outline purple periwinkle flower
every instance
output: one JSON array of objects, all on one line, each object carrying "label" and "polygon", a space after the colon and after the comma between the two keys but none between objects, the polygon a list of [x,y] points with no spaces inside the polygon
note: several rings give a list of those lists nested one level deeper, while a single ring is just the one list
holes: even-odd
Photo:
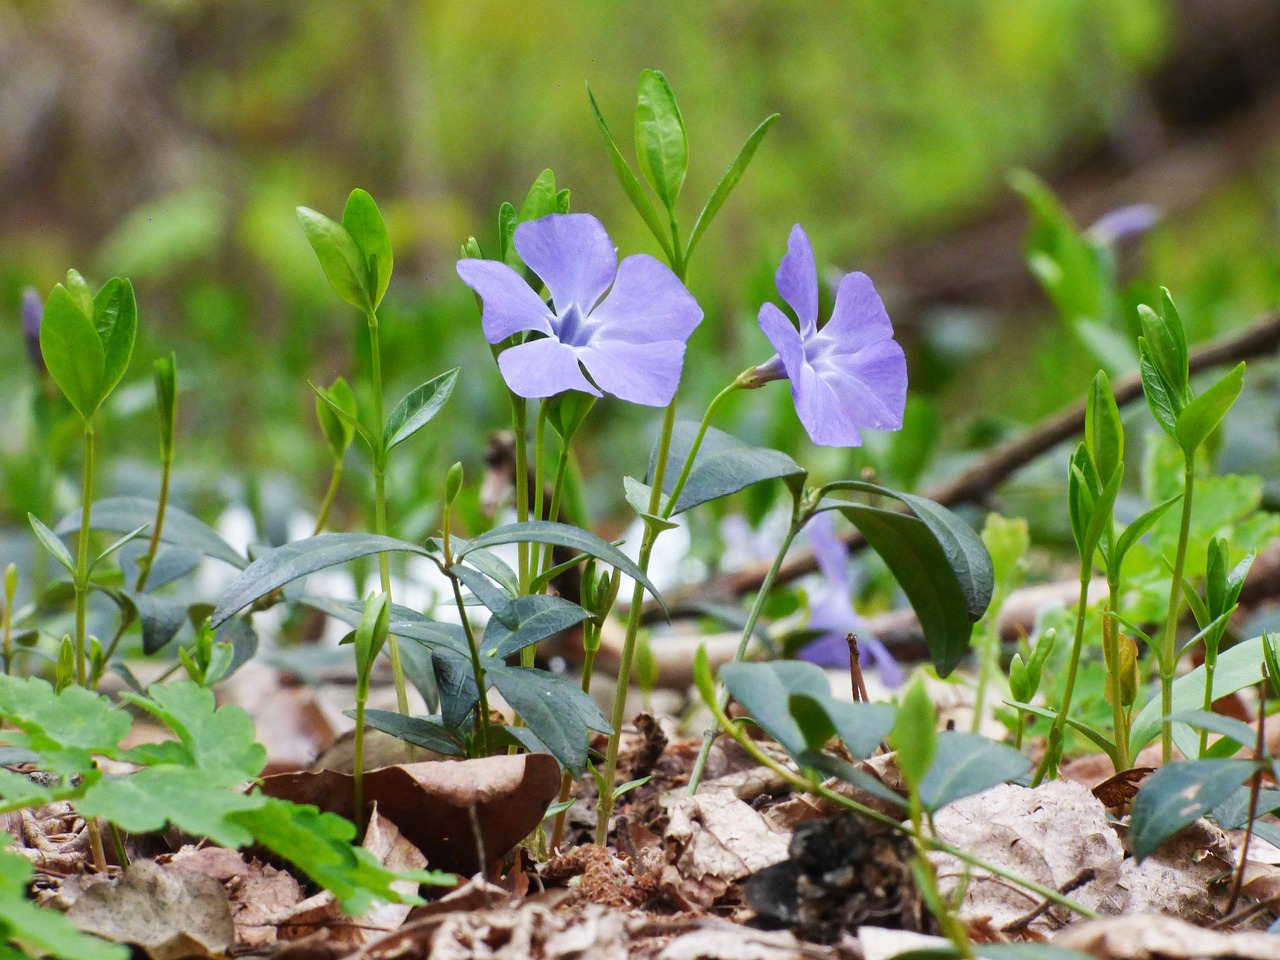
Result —
[{"label": "purple periwinkle flower", "polygon": [[857,638],[861,662],[873,661],[885,686],[893,690],[902,685],[904,678],[903,669],[855,611],[852,602],[853,584],[850,578],[848,549],[833,529],[830,513],[824,512],[815,516],[807,525],[811,546],[823,580],[821,588],[811,599],[808,627],[823,633],[800,649],[795,656],[825,667],[845,667],[849,662],[849,648],[845,637],[852,632]]},{"label": "purple periwinkle flower", "polygon": [[776,274],[776,289],[800,320],[799,331],[776,304],[766,302],[761,308],[757,322],[778,354],[746,375],[743,386],[754,387],[775,379],[789,378],[797,414],[815,444],[830,446],[861,446],[861,429],[897,430],[902,424],[907,378],[904,352],[893,338],[893,329],[881,299],[865,273],[848,273],[840,281],[831,318],[822,328],[817,327],[818,283],[814,254],[805,231],[797,224],[791,231],[787,251]]},{"label": "purple periwinkle flower", "polygon": [[1087,229],[1086,234],[1093,239],[1106,245],[1113,246],[1126,239],[1146,233],[1157,225],[1162,217],[1160,208],[1151,204],[1133,204],[1114,209],[1104,214]]},{"label": "purple periwinkle flower", "polygon": [[38,371],[44,374],[46,367],[43,358],[39,339],[44,307],[38,291],[33,287],[26,287],[22,295],[22,332],[29,358]]},{"label": "purple periwinkle flower", "polygon": [[704,316],[696,301],[670,269],[648,255],[633,255],[618,262],[615,250],[601,222],[587,214],[554,214],[518,226],[513,243],[522,260],[546,285],[552,303],[545,303],[514,269],[494,260],[462,259],[457,264],[458,275],[483,299],[482,328],[488,341],[494,345],[523,330],[539,335],[507,348],[498,357],[499,368],[510,389],[524,398],[544,398],[572,389],[598,396],[606,393],[643,406],[666,406],[673,398],[680,379],[687,339]]}]

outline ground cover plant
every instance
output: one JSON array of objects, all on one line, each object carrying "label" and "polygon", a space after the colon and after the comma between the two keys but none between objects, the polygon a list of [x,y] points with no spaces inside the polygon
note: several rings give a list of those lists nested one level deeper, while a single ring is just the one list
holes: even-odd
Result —
[{"label": "ground cover plant", "polygon": [[[686,286],[690,266],[778,118],[760,121],[701,203],[683,196],[692,149],[676,96],[661,71],[642,72],[633,117],[635,164],[626,157],[600,103],[586,95],[608,164],[664,257],[618,253],[607,229],[544,170],[520,204],[499,205],[495,247],[466,238],[455,271],[474,296],[475,359],[462,368],[434,370],[398,400],[384,396],[381,311],[395,265],[390,232],[371,194],[353,189],[339,218],[298,206],[297,219],[333,291],[358,314],[368,365],[310,390],[330,469],[311,534],[241,553],[205,522],[169,502],[182,359],[167,355],[153,367],[162,477],[159,498],[98,497],[99,411],[128,374],[142,310],[124,277],[94,288],[75,270],[27,310],[34,359],[65,400],[56,429],[81,442],[80,508],[64,518],[29,516],[32,535],[64,573],[19,604],[22,569],[6,569],[0,707],[0,814],[32,816],[56,803],[82,824],[85,871],[119,890],[177,837],[282,864],[352,917],[345,929],[394,934],[433,888],[464,884],[484,902],[503,878],[518,896],[535,875],[549,884],[578,876],[577,889],[610,905],[711,909],[734,887],[753,911],[805,941],[839,943],[865,924],[942,935],[934,955],[1045,956],[1068,951],[1022,940],[1043,915],[1057,925],[1124,909],[1106,894],[1081,897],[1100,869],[1043,877],[952,839],[941,825],[949,811],[1006,783],[1029,792],[1054,783],[1082,744],[1102,750],[1113,772],[1091,800],[1112,846],[1121,828],[1137,865],[1208,815],[1224,830],[1245,829],[1223,915],[1235,921],[1251,838],[1280,839],[1266,813],[1280,807],[1263,706],[1280,692],[1280,654],[1268,635],[1228,637],[1257,553],[1280,531],[1252,479],[1214,472],[1216,431],[1245,389],[1245,362],[1192,379],[1210,360],[1192,352],[1174,295],[1162,288],[1129,311],[1114,255],[1118,238],[1150,227],[1150,211],[1129,209],[1081,231],[1043,185],[1026,175],[1016,182],[1034,212],[1029,265],[1100,368],[1067,432],[1081,435],[1065,466],[1064,512],[1078,556],[1078,601],[1033,623],[1007,661],[998,625],[1028,551],[1027,525],[991,514],[979,531],[946,500],[879,482],[877,472],[819,480],[786,452],[750,444],[714,426],[726,403],[786,379],[799,425],[814,446],[859,447],[872,431],[901,432],[884,466],[920,455],[920,437],[905,428],[908,361],[871,277],[843,271],[826,297],[813,242],[801,224],[779,239],[775,292],[758,311],[759,361],[724,378],[699,421],[677,418],[687,342],[712,322]],[[656,548],[681,522],[769,483],[782,491],[781,532],[745,606],[696,608],[736,627],[717,673],[703,648],[688,675],[710,720],[656,797],[664,740],[651,716],[634,724],[654,752],[644,764],[627,755],[631,678],[650,688],[657,654],[651,619],[680,615],[656,584]],[[243,708],[216,704],[211,690],[258,657],[259,624],[282,609],[315,612],[345,624],[354,726],[350,770],[264,776],[266,755]],[[486,520],[477,508],[481,483],[458,462],[431,483],[438,505],[430,537],[396,538],[386,477],[430,433],[446,437],[460,381],[496,375],[509,399],[511,517]],[[812,797],[823,826],[795,827],[789,848],[765,862],[713,835],[714,802],[745,816],[709,773],[717,749],[766,772],[778,792]],[[8,948],[76,958],[124,955],[82,930],[139,946],[139,939],[31,904],[29,860],[1,850],[0,925]],[[884,642],[852,626],[847,547],[865,546],[912,610],[928,660],[907,677]],[[574,444],[602,398],[648,409],[657,427],[648,460],[584,478]],[[831,619],[815,602],[792,637],[773,627],[788,554],[807,537],[843,611]],[[368,469],[370,530],[330,530],[351,447]],[[970,661],[979,665],[971,730],[941,729],[933,696]],[[637,518],[631,543],[596,533],[583,486],[614,484]],[[669,823],[661,867],[644,867],[634,819],[643,797]],[[748,869],[715,875],[674,831],[681,816]],[[997,927],[971,904],[992,878],[1024,899],[1021,915]],[[434,569],[444,602],[413,607],[403,601],[407,558]],[[376,588],[326,595],[324,574],[377,560]],[[592,698],[595,662],[613,630],[618,681],[605,710]],[[1218,700],[1258,687],[1256,722],[1212,712]],[[820,664],[840,663],[845,651],[855,702],[836,697]],[[237,571],[216,596],[199,594],[199,572],[215,563]],[[396,711],[370,707],[384,654]],[[819,870],[808,857],[824,844],[861,850]],[[389,762],[370,762],[370,729],[393,737]],[[895,688],[869,703],[862,663]],[[335,911],[321,922],[292,915],[280,928],[343,927]],[[392,856],[379,838],[392,829],[417,852]],[[160,727],[161,742],[133,742],[143,720]],[[1007,728],[1009,744],[987,736],[986,712]],[[229,948],[225,930],[201,942],[206,954]],[[1140,391],[1150,419],[1121,412]],[[386,905],[404,909],[393,921],[371,920]],[[872,861],[886,874],[872,883],[859,868]],[[438,930],[414,927],[424,953]],[[1159,757],[1140,762],[1142,748],[1159,738]],[[1202,665],[1181,671],[1192,648]]]}]

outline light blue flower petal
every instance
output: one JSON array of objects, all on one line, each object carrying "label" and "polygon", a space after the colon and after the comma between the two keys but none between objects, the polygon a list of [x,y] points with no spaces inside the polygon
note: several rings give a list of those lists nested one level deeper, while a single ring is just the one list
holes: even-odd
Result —
[{"label": "light blue flower petal", "polygon": [[602,395],[583,374],[574,350],[551,337],[531,341],[511,347],[498,356],[498,366],[509,388],[518,395],[529,399],[549,397],[570,390],[578,390],[598,397]]},{"label": "light blue flower petal", "polygon": [[519,224],[514,235],[515,249],[523,261],[547,286],[557,315],[563,314],[575,303],[584,315],[589,314],[613,281],[617,266],[616,252],[601,222],[589,214],[552,214],[537,220]]},{"label": "light blue flower petal", "polygon": [[775,305],[766,301],[759,310],[758,325],[777,353],[788,378],[794,382],[804,364],[804,350],[801,337],[791,320]]},{"label": "light blue flower petal", "polygon": [[873,343],[893,338],[893,328],[882,301],[868,276],[863,273],[854,272],[846,275],[839,284],[831,318],[824,326],[819,335],[838,341],[842,353],[853,353]]},{"label": "light blue flower petal", "polygon": [[901,348],[894,340],[883,340],[851,355],[829,355],[814,361],[812,366],[817,376],[832,389],[832,394],[847,418],[860,427],[885,430],[901,429],[905,399],[907,375],[905,357]]},{"label": "light blue flower petal", "polygon": [[816,264],[811,245],[804,230],[797,224],[792,229],[788,243],[788,249],[781,262],[775,277],[777,291],[796,313],[802,336],[809,336],[815,330],[818,312],[818,285]]},{"label": "light blue flower petal", "polygon": [[862,440],[857,424],[850,416],[834,387],[818,375],[807,362],[800,367],[800,377],[791,377],[791,390],[797,414],[814,444],[826,446],[851,447],[861,446]]},{"label": "light blue flower petal", "polygon": [[679,339],[645,343],[634,343],[596,338],[588,346],[577,348],[577,355],[597,385],[607,393],[626,401],[646,406],[663,407],[670,403],[679,384],[686,344]]},{"label": "light blue flower petal", "polygon": [[457,262],[457,272],[464,282],[483,299],[482,328],[489,343],[499,343],[516,332],[531,331],[552,334],[552,314],[547,306],[516,272],[504,264],[494,261],[475,259],[463,259]]},{"label": "light blue flower petal", "polygon": [[592,342],[598,338],[633,343],[646,343],[671,340],[686,341],[702,320],[703,312],[693,297],[670,269],[651,256],[641,254],[628,257],[621,262],[612,288],[602,303],[591,313],[587,323]]}]

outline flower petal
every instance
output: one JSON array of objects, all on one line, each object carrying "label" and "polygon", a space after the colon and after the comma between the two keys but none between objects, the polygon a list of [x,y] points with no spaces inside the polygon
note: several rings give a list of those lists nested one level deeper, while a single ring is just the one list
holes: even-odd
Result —
[{"label": "flower petal", "polygon": [[859,659],[862,664],[869,659],[873,661],[882,683],[891,690],[900,688],[905,680],[905,673],[902,667],[879,639],[869,632],[855,632],[859,646]]},{"label": "flower petal", "polygon": [[852,585],[848,568],[849,552],[842,540],[835,534],[830,512],[824,512],[818,514],[811,519],[806,528],[809,536],[810,545],[820,573],[830,588],[851,593]]},{"label": "flower petal", "polygon": [[629,402],[647,406],[662,407],[670,403],[679,384],[685,350],[684,341],[670,340],[639,344],[607,339],[599,339],[577,349],[577,355],[597,385],[607,393]]},{"label": "flower petal", "polygon": [[793,376],[791,380],[791,390],[797,413],[812,441],[819,445],[843,447],[860,446],[862,441],[858,426],[832,385],[818,375],[809,363],[801,363],[798,377]]},{"label": "flower petal", "polygon": [[773,303],[766,302],[761,306],[758,316],[758,324],[781,360],[788,377],[793,380],[799,375],[799,370],[804,364],[804,352],[801,337],[791,320]]},{"label": "flower petal", "polygon": [[516,345],[502,352],[498,358],[498,364],[505,381],[512,391],[525,398],[545,398],[570,390],[578,390],[599,397],[601,393],[587,379],[583,373],[574,350],[553,338],[543,338]]},{"label": "flower petal", "polygon": [[829,385],[849,420],[864,428],[895,430],[901,428],[907,387],[907,374],[905,357],[901,347],[894,340],[882,340],[850,355],[830,354],[812,360],[812,367],[819,378]]},{"label": "flower petal", "polygon": [[540,332],[550,335],[552,331],[551,321],[553,316],[549,308],[514,270],[500,262],[476,259],[463,259],[457,262],[457,272],[464,282],[483,299],[482,326],[486,339],[491,343],[498,343],[517,332],[526,330]]},{"label": "flower petal", "polygon": [[893,338],[893,328],[882,301],[868,276],[863,273],[854,272],[843,277],[838,288],[832,316],[819,333],[820,337],[833,339],[838,342],[840,353],[853,353],[871,344]]},{"label": "flower petal", "polygon": [[625,258],[618,267],[616,279],[606,298],[590,315],[588,323],[593,337],[607,333],[609,339],[634,343],[644,343],[672,340],[686,341],[703,318],[703,313],[696,300],[668,267],[651,256],[640,254]]},{"label": "flower petal", "polygon": [[810,242],[804,230],[797,224],[792,229],[788,242],[788,249],[776,273],[775,281],[778,292],[797,314],[802,335],[807,336],[815,330],[818,311],[818,285],[816,263]]},{"label": "flower petal", "polygon": [[795,657],[827,668],[849,668],[849,650],[845,634],[833,631],[817,638],[804,645],[795,653]]},{"label": "flower petal", "polygon": [[616,252],[601,222],[589,214],[552,214],[538,220],[525,222],[517,227],[514,237],[515,249],[525,263],[547,286],[557,314],[564,314],[571,304],[577,304],[584,315],[589,313],[612,283],[617,269]]}]

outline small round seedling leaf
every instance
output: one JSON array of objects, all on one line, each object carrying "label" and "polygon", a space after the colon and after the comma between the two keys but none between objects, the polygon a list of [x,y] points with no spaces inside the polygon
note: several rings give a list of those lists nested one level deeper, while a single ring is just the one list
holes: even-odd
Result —
[{"label": "small round seedling leaf", "polygon": [[50,376],[82,417],[87,420],[93,416],[105,395],[103,387],[106,358],[104,347],[93,322],[63,285],[55,286],[46,303],[39,334],[41,353]]}]

